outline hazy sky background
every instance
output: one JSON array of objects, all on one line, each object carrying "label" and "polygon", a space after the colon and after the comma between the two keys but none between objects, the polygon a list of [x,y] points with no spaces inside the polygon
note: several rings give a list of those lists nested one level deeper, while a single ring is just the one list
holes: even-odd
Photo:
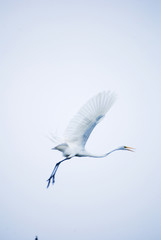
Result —
[{"label": "hazy sky background", "polygon": [[[161,234],[161,166],[160,162],[161,156],[161,81],[160,77],[161,55],[160,46],[161,38],[160,34],[161,24],[161,1],[134,0],[124,1],[87,0],[75,1],[28,1],[6,1],[0,1],[0,24],[1,28],[0,49],[0,104],[1,108],[0,129],[1,136],[0,171],[1,180],[0,185],[1,192],[0,203],[1,210],[0,225],[0,239],[7,240],[25,240],[34,239],[36,235],[42,240],[56,239],[61,240],[67,239],[74,240],[108,240],[161,240]],[[46,190],[47,179],[50,175],[56,162],[62,160],[62,154],[50,150],[53,145],[46,136],[55,131],[62,133],[71,118],[88,99],[99,92],[105,90],[114,91],[118,97],[116,102],[104,120],[96,127],[87,144],[87,149],[95,153],[103,153],[122,145],[131,146],[137,148],[135,153],[123,151],[115,152],[105,159],[75,158],[68,162],[64,162],[57,173],[55,185]]]}]

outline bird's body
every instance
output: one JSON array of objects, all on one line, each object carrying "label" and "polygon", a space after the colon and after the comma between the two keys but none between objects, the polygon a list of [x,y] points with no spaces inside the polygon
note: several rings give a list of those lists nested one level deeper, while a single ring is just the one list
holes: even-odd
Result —
[{"label": "bird's body", "polygon": [[54,184],[55,180],[55,175],[58,168],[61,162],[71,159],[73,157],[89,157],[100,158],[105,157],[111,153],[118,150],[127,150],[132,151],[132,149],[128,147],[124,146],[115,149],[109,152],[102,155],[94,155],[86,151],[85,146],[86,143],[91,133],[95,127],[103,118],[107,112],[111,107],[115,100],[115,95],[109,92],[101,92],[89,100],[78,112],[69,123],[65,131],[63,138],[61,139],[54,136],[52,139],[56,142],[56,146],[51,149],[56,150],[57,150],[61,152],[65,158],[61,161],[56,164],[54,169],[49,179],[48,180],[48,186],[46,187],[49,187],[51,179]]}]

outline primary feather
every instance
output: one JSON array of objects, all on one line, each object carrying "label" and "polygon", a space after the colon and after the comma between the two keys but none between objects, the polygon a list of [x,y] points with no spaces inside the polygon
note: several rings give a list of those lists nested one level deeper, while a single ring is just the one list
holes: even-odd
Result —
[{"label": "primary feather", "polygon": [[69,123],[65,131],[64,136],[66,142],[74,142],[81,145],[82,145],[83,149],[91,133],[94,128],[102,119],[110,108],[114,102],[115,98],[115,94],[108,92],[101,92],[89,100],[78,112]]}]

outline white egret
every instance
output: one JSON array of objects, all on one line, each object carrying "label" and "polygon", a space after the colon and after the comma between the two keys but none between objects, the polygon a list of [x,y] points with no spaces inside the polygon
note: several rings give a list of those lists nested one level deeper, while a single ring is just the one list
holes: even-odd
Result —
[{"label": "white egret", "polygon": [[102,155],[95,155],[90,153],[85,149],[85,145],[91,133],[96,125],[100,122],[111,107],[115,100],[115,94],[108,92],[101,92],[89,100],[78,112],[69,123],[65,131],[64,135],[62,139],[55,137],[51,140],[56,140],[57,143],[53,150],[57,150],[62,152],[62,153],[65,158],[57,163],[56,164],[51,175],[48,180],[48,183],[47,187],[49,187],[51,180],[54,185],[55,179],[55,175],[59,166],[62,162],[70,159],[74,157],[84,157],[101,158],[105,157],[115,151],[120,150],[124,150],[133,151],[132,148],[126,146],[122,146],[115,149]]}]

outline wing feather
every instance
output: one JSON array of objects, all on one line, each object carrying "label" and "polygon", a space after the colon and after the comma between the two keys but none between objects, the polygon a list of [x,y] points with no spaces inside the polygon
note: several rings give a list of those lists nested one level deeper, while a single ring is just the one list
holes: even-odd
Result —
[{"label": "wing feather", "polygon": [[101,92],[89,100],[78,112],[69,123],[65,131],[64,136],[65,140],[71,142],[76,142],[80,144],[84,147],[91,133],[94,128],[103,118],[114,102],[115,100],[115,96],[113,93],[109,92]]}]

